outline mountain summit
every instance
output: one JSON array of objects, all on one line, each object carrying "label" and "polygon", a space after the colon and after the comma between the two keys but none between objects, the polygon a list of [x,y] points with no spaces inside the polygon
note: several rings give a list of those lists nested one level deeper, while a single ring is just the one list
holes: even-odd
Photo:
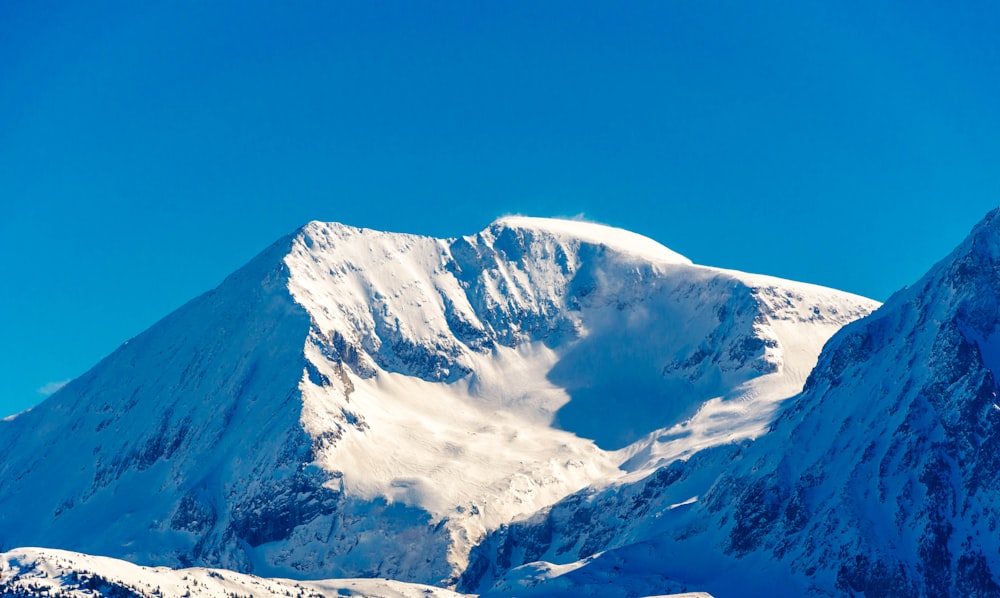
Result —
[{"label": "mountain summit", "polygon": [[212,566],[287,578],[382,577],[443,585],[454,584],[467,567],[469,551],[490,531],[545,508],[584,488],[644,479],[663,465],[709,447],[765,433],[783,401],[799,392],[824,342],[839,328],[878,307],[873,301],[822,287],[701,266],[649,239],[621,230],[583,222],[509,217],[468,238],[439,239],[313,222],[271,246],[215,289],[195,299],[136,337],[39,406],[0,425],[0,548],[48,546],[122,558],[142,564]]}]

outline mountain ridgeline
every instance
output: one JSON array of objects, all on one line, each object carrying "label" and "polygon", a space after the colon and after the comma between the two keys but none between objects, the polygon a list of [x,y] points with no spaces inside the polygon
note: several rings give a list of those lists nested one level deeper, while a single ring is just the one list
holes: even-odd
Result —
[{"label": "mountain ridgeline", "polygon": [[509,217],[468,238],[437,239],[313,222],[278,242],[220,284],[130,341],[41,405],[0,423],[0,550],[44,546],[119,558],[145,565],[201,566],[296,579],[367,577],[422,583],[482,594],[620,596],[703,590],[719,597],[743,595],[1000,596],[1000,538],[997,533],[1000,402],[994,377],[1000,364],[1000,218],[995,211],[951,255],[884,305],[851,294],[791,281],[701,266],[649,239],[621,230],[583,222]]}]

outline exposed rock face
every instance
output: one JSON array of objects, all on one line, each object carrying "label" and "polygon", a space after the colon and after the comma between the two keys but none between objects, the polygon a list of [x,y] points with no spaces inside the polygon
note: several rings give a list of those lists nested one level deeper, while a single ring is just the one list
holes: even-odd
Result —
[{"label": "exposed rock face", "polygon": [[[1000,510],[1000,409],[997,405],[997,385],[991,361],[1000,345],[996,336],[1000,293],[1000,223],[994,211],[956,251],[911,288],[897,294],[875,315],[844,330],[828,345],[803,394],[776,424],[790,450],[779,458],[771,455],[770,475],[760,478],[761,492],[773,497],[775,516],[768,526],[772,531],[758,540],[742,541],[735,528],[730,540],[733,551],[771,550],[801,571],[813,568],[841,591],[863,592],[869,595],[997,595],[1000,591],[996,526]],[[762,502],[744,491],[736,506]]]},{"label": "exposed rock face", "polygon": [[561,588],[615,572],[622,562],[631,562],[632,574],[655,573],[722,595],[760,590],[776,595],[955,596],[1000,596],[1000,404],[996,376],[1000,353],[1000,213],[993,212],[974,230],[968,239],[915,285],[898,293],[870,317],[846,326],[827,344],[801,395],[786,402],[770,433],[754,441],[713,448],[671,465],[640,481],[581,491],[529,519],[494,531],[474,552],[460,587],[485,589],[537,561],[568,563],[592,556],[564,576],[553,575],[547,582]]},{"label": "exposed rock face", "polygon": [[[40,406],[0,425],[0,549],[44,545],[124,558],[145,564],[214,566],[267,575],[307,578],[375,576],[438,584],[453,584],[465,569],[469,551],[489,530],[538,511],[583,488],[628,474],[639,477],[682,454],[763,432],[781,401],[798,392],[824,341],[842,325],[870,312],[876,303],[849,294],[777,279],[701,267],[650,240],[623,231],[582,223],[510,217],[469,238],[442,240],[314,222],[271,247],[212,291],[189,303],[122,347]],[[607,543],[609,531],[574,549],[577,555]]]}]

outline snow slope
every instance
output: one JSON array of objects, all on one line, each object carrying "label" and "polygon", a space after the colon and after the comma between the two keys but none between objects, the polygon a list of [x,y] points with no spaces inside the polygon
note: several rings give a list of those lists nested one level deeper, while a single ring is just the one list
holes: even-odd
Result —
[{"label": "snow slope", "polygon": [[580,491],[535,516],[492,532],[476,550],[460,586],[470,591],[499,588],[526,575],[536,575],[536,595],[550,595],[550,590],[583,592],[609,580],[638,580],[657,576],[710,591],[718,597],[749,595],[1000,596],[1000,541],[996,532],[1000,510],[1000,401],[997,387],[1000,341],[1000,211],[994,211],[972,231],[968,239],[912,287],[902,290],[869,317],[844,327],[826,346],[801,395],[787,401],[771,432],[753,441],[714,447],[672,464],[639,481]]},{"label": "snow slope", "polygon": [[842,326],[878,306],[870,300],[820,287],[701,266],[639,235],[588,223],[515,217],[499,220],[474,236],[444,240],[313,222],[271,247],[215,289],[191,302],[121,348],[38,407],[0,425],[0,548],[39,544],[122,558],[138,563],[177,566],[200,565],[295,578],[380,577],[449,585],[466,569],[469,550],[488,532],[585,488],[644,478],[662,465],[705,448],[764,433],[782,401],[799,391],[825,340]]},{"label": "snow slope", "polygon": [[[179,569],[141,567],[124,561],[60,550],[26,548],[0,554],[0,595],[11,598],[45,597],[52,598],[88,598],[98,595],[110,596],[125,595],[137,598],[215,598],[288,596],[298,598],[316,598],[347,596],[381,598],[457,598],[468,595],[430,586],[379,579],[349,579],[306,581],[262,578],[225,570],[197,568]],[[712,598],[708,593],[696,592],[683,594],[651,596],[646,598]],[[617,596],[614,588],[606,588],[602,596]]]},{"label": "snow slope", "polygon": [[220,569],[191,568],[176,570],[163,567],[143,567],[124,561],[53,549],[24,548],[0,554],[0,595],[12,598],[35,596],[48,596],[54,598],[76,598],[123,595],[145,598],[230,598],[235,595],[258,597],[286,596],[304,598],[321,598],[329,596],[366,596],[384,598],[458,598],[466,595],[435,587],[380,579],[348,579],[313,581],[262,578]]}]

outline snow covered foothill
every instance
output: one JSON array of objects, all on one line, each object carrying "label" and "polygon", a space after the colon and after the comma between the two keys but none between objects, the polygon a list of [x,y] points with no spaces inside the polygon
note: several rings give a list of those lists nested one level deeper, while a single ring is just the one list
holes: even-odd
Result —
[{"label": "snow covered foothill", "polygon": [[347,596],[389,598],[459,598],[466,595],[435,587],[381,579],[346,579],[311,581],[265,578],[218,569],[190,568],[176,570],[164,567],[143,567],[121,560],[53,549],[24,548],[0,554],[0,595],[8,597],[91,598],[95,596],[130,596],[144,598],[230,598],[234,596],[258,598],[281,596],[296,598],[318,598]]},{"label": "snow covered foothill", "polygon": [[874,301],[820,287],[696,265],[652,240],[607,226],[571,221],[508,217],[467,238],[437,239],[314,222],[272,246],[216,289],[194,300],[134,339],[33,410],[0,425],[0,502],[0,546],[48,545],[174,567],[194,564],[292,578],[377,577],[449,585],[467,570],[469,551],[488,533],[590,487],[596,491],[647,478],[666,464],[706,448],[765,433],[782,401],[799,391],[823,344],[838,328],[878,307]]},{"label": "snow covered foothill", "polygon": [[[304,581],[261,577],[224,570],[199,568],[172,569],[164,567],[143,567],[125,561],[53,549],[25,548],[0,554],[0,595],[11,598],[45,597],[50,598],[92,598],[96,596],[129,596],[135,598],[229,598],[233,597],[268,598],[283,596],[291,598],[319,598],[353,596],[359,598],[474,598],[474,596],[436,587],[375,578]],[[712,598],[708,593],[696,593],[650,595],[644,598]],[[603,598],[614,598],[622,593],[621,588],[607,587],[602,592],[589,595]]]}]

